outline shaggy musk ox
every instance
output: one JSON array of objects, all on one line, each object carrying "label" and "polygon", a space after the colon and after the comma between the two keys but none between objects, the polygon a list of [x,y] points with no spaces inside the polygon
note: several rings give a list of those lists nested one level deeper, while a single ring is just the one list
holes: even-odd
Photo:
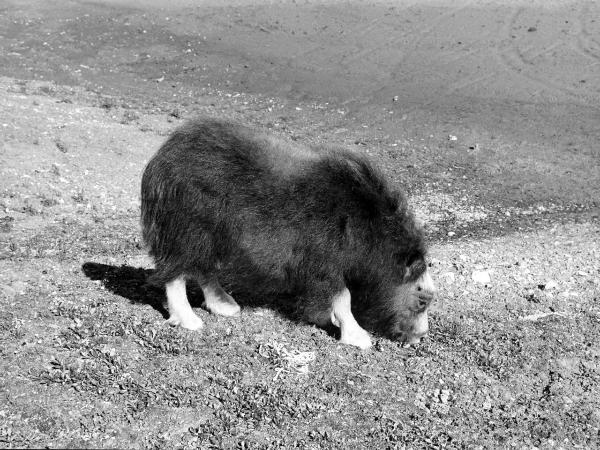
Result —
[{"label": "shaggy musk ox", "polygon": [[202,328],[203,322],[193,311],[186,296],[186,280],[195,279],[202,288],[205,308],[216,314],[235,315],[241,308],[219,283],[228,274],[236,274],[229,287],[243,286],[263,298],[293,298],[296,310],[303,319],[321,326],[332,324],[340,328],[341,342],[365,348],[372,344],[366,329],[406,343],[416,343],[428,330],[427,310],[434,296],[434,288],[425,263],[426,249],[422,232],[417,226],[403,195],[391,189],[382,176],[364,157],[344,149],[312,148],[290,143],[231,122],[216,120],[199,120],[188,123],[174,132],[149,162],[142,177],[142,234],[157,265],[150,282],[165,285],[171,324],[194,330]]}]

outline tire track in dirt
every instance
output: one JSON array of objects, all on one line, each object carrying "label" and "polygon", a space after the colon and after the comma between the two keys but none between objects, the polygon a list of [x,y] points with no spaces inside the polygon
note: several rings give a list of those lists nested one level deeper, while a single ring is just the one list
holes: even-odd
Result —
[{"label": "tire track in dirt", "polygon": [[[350,34],[356,39],[359,38],[363,38],[378,27],[385,18],[385,16],[381,16],[376,18],[369,21],[369,23],[363,26],[358,26],[351,30]],[[315,45],[311,46],[291,56],[290,59],[293,60],[303,59],[312,54],[316,51],[322,50],[326,48],[322,43]]]},{"label": "tire track in dirt", "polygon": [[[383,17],[379,17],[372,20],[366,25],[356,27],[349,33],[355,38],[365,38],[369,33],[377,28],[385,18]],[[290,59],[293,60],[303,59],[317,51],[327,48],[322,44],[314,45],[290,57]],[[362,48],[349,53],[353,60],[361,58],[355,54],[365,55],[379,47],[370,47],[368,48]],[[404,33],[403,35],[396,38],[397,39],[401,39],[410,33]],[[343,61],[346,56],[342,56],[340,61]],[[356,40],[360,42],[360,39]]]},{"label": "tire track in dirt", "polygon": [[[328,46],[322,42],[318,44],[312,45],[295,54],[290,56],[287,63],[288,68],[293,69],[297,62],[305,60],[311,56],[327,50]],[[360,42],[369,41],[364,37],[366,36],[378,27],[385,18],[385,15],[374,19],[370,20],[368,24],[361,26],[359,25],[347,33],[353,36],[357,43]],[[336,66],[346,68],[348,67],[342,65],[345,55],[340,54]],[[356,50],[359,51],[366,51],[369,49]],[[329,56],[334,56],[330,54]]]},{"label": "tire track in dirt", "polygon": [[[456,7],[452,7],[447,11],[428,21],[419,27],[417,31],[413,29],[409,31],[397,34],[383,45],[365,48],[353,52],[341,60],[340,65],[346,70],[350,70],[351,64],[359,60],[364,57],[383,51],[398,50],[399,56],[393,63],[391,68],[385,73],[387,80],[380,88],[373,91],[369,97],[377,97],[390,88],[390,85],[396,85],[402,68],[405,67],[410,57],[414,55],[420,44],[446,21],[468,9],[473,5],[473,1],[467,1]],[[457,84],[447,95],[451,95],[462,88],[477,84],[492,77],[487,75],[472,80],[468,80]],[[449,55],[448,63],[479,52],[479,49],[474,49],[466,53],[464,52],[455,52],[455,56]],[[439,99],[439,95],[436,98],[422,104],[418,107],[408,109],[409,112],[434,103]],[[397,46],[412,36],[403,47],[405,51],[401,52]]]},{"label": "tire track in dirt", "polygon": [[[441,25],[446,21],[474,7],[474,2],[467,2],[458,7],[452,9],[435,20],[430,22],[426,29],[421,32],[417,38],[413,39],[410,45],[410,51],[404,53],[400,59],[394,66],[390,73],[390,80],[388,84],[375,92],[375,95],[379,94],[387,89],[390,83],[397,83],[399,75],[407,64],[408,59],[415,54],[417,47]],[[417,105],[410,107],[405,110],[408,114],[426,107],[436,104],[442,99],[450,97],[466,88],[478,86],[496,77],[496,73],[488,73],[477,77],[458,81],[449,84],[443,92],[439,92],[427,101],[422,101]],[[454,63],[476,55],[482,52],[482,48],[473,48],[466,51],[462,49],[458,50],[454,50],[448,53],[437,55],[447,64]]]},{"label": "tire track in dirt", "polygon": [[597,12],[596,16],[590,11],[590,4],[586,3],[580,11],[580,12],[576,17],[575,25],[576,31],[576,43],[575,48],[578,52],[592,61],[591,66],[600,64],[600,43],[595,41],[586,27],[584,18],[586,17],[600,17],[600,11]]},{"label": "tire track in dirt", "polygon": [[443,93],[435,95],[432,99],[422,102],[417,105],[407,108],[404,111],[407,115],[427,108],[440,102],[440,100],[451,97],[466,88],[470,87],[474,87],[493,79],[497,76],[494,72],[484,75],[479,77],[450,84],[446,90]]},{"label": "tire track in dirt", "polygon": [[[527,82],[533,87],[538,89],[530,94],[535,98],[541,91],[545,91],[549,93],[548,97],[553,103],[560,101],[561,96],[584,106],[599,109],[594,103],[600,103],[600,97],[590,92],[583,93],[575,89],[566,86],[558,82],[550,80],[548,77],[542,77],[533,73],[530,68],[535,65],[527,60],[523,51],[518,48],[512,37],[511,30],[516,29],[516,24],[519,18],[525,11],[525,7],[520,7],[507,17],[504,28],[503,33],[506,39],[510,43],[507,49],[501,50],[496,47],[496,55],[498,61],[504,69],[512,75],[518,77]],[[564,45],[564,41],[558,41],[541,51],[532,57],[538,57]]]},{"label": "tire track in dirt", "polygon": [[[407,31],[396,33],[400,28],[396,25],[391,32],[393,37],[385,42],[371,46],[363,47],[360,43],[367,43],[376,41],[376,39],[369,39],[370,34],[380,26],[385,19],[385,16],[378,17],[369,21],[366,25],[354,27],[349,33],[356,39],[355,43],[347,45],[350,52],[337,56],[335,65],[338,73],[353,73],[353,64],[369,56],[377,60],[377,53],[386,52],[397,50],[400,57],[391,63],[392,68],[387,70],[381,64],[377,63],[382,79],[388,79],[382,86],[370,95],[376,94],[389,86],[390,80],[393,84],[397,80],[398,70],[406,64],[406,60],[412,56],[421,42],[434,31],[443,22],[467,9],[474,3],[470,0],[461,2],[460,6],[450,8],[436,17],[421,24],[415,29],[416,20],[412,19],[412,28]],[[287,65],[292,69],[296,61],[309,57],[326,49],[323,43],[309,47],[305,50],[290,57]],[[397,46],[404,42],[403,48],[407,50],[402,54]],[[347,103],[357,100],[355,96],[343,103]],[[465,55],[456,55],[457,59]]]},{"label": "tire track in dirt", "polygon": [[341,64],[348,69],[348,65],[370,54],[373,54],[381,50],[387,50],[402,42],[406,37],[417,34],[406,46],[407,51],[403,53],[398,61],[394,65],[392,72],[393,76],[397,72],[397,68],[402,66],[405,62],[407,58],[413,54],[416,47],[429,35],[445,20],[466,9],[472,4],[469,2],[458,8],[453,8],[421,26],[417,32],[413,31],[405,32],[398,35],[387,41],[385,47],[379,46],[365,48],[351,53],[341,60]]}]

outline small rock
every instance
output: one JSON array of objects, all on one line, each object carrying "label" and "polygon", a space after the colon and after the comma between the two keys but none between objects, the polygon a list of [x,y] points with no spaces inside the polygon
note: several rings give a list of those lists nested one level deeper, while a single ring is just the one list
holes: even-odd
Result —
[{"label": "small rock", "polygon": [[555,312],[538,312],[522,317],[518,318],[521,320],[528,321],[532,321],[534,322],[539,320],[540,319],[545,318],[551,316],[562,317],[566,317],[564,314]]},{"label": "small rock", "polygon": [[442,276],[448,284],[450,284],[454,283],[455,279],[455,274],[452,272],[446,272],[448,273],[444,273]]},{"label": "small rock", "polygon": [[442,404],[444,404],[448,402],[450,398],[451,392],[450,390],[446,389],[442,389],[440,393],[439,398]]},{"label": "small rock", "polygon": [[65,143],[60,140],[56,140],[55,144],[57,148],[57,149],[63,153],[67,153],[68,151],[68,149]]},{"label": "small rock", "polygon": [[452,231],[451,231],[446,234],[450,237],[451,237],[455,235],[456,233]]},{"label": "small rock", "polygon": [[559,296],[566,297],[579,297],[579,293],[578,292],[570,291],[564,291],[559,294]]},{"label": "small rock", "polygon": [[453,135],[449,135],[448,138],[449,141],[457,141],[458,137],[457,139],[457,136]]},{"label": "small rock", "polygon": [[491,278],[489,272],[484,270],[482,271],[473,271],[472,276],[472,280],[477,283],[483,284],[487,284],[491,282]]},{"label": "small rock", "polygon": [[393,97],[393,102],[397,102],[399,99],[399,95],[398,97],[397,95]]},{"label": "small rock", "polygon": [[540,299],[536,296],[535,292],[531,290],[532,291],[528,291],[525,295],[525,299],[529,302],[534,303],[540,303]]},{"label": "small rock", "polygon": [[529,27],[527,31],[529,32],[533,32],[537,31],[537,28],[532,26],[533,27]]},{"label": "small rock", "polygon": [[0,232],[9,232],[13,229],[14,225],[14,218],[10,216],[6,216],[2,218],[0,218]]}]

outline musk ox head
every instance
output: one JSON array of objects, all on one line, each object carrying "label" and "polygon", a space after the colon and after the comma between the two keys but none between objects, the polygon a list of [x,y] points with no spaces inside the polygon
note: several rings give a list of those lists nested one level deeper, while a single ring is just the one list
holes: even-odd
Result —
[{"label": "musk ox head", "polygon": [[384,182],[365,197],[371,207],[364,209],[370,213],[353,221],[348,228],[354,255],[354,263],[347,273],[347,284],[353,296],[352,310],[358,322],[365,328],[405,344],[417,344],[428,331],[428,309],[434,298],[436,290],[428,269],[427,259],[427,249],[422,228],[408,208],[406,198],[402,193],[390,190]]}]

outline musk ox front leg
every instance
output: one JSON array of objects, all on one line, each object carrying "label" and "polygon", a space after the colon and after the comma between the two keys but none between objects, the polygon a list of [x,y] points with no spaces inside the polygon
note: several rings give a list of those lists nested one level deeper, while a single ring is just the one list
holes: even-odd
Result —
[{"label": "musk ox front leg", "polygon": [[186,284],[185,277],[182,275],[177,278],[167,283],[166,284],[166,291],[169,315],[168,324],[174,326],[179,326],[191,330],[200,330],[203,326],[203,322],[193,311],[187,297],[186,290]]},{"label": "musk ox front leg", "polygon": [[351,309],[351,295],[348,289],[345,288],[333,298],[331,310],[331,322],[336,326],[340,328],[341,335],[340,342],[344,344],[353,345],[365,350],[371,346],[371,340],[368,332],[359,325],[353,315]]},{"label": "musk ox front leg", "polygon": [[236,302],[221,286],[215,277],[207,282],[200,282],[205,301],[202,306],[212,313],[224,316],[234,316],[240,312],[240,307]]}]

